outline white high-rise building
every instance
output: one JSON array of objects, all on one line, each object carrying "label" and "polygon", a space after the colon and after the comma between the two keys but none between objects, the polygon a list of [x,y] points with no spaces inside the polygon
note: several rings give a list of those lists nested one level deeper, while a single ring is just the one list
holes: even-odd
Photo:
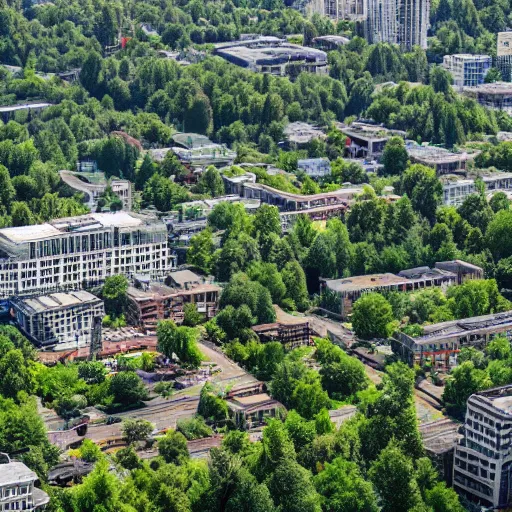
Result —
[{"label": "white high-rise building", "polygon": [[512,385],[480,392],[473,395],[468,399],[464,428],[464,437],[456,447],[454,457],[454,471],[453,486],[456,491],[482,506],[497,509],[504,509],[512,506]]},{"label": "white high-rise building", "polygon": [[54,220],[47,224],[0,229],[0,297],[8,297],[49,290],[77,289],[101,284],[109,276],[119,274],[130,276],[144,274],[156,279],[164,276],[175,267],[175,259],[168,246],[166,225],[153,217],[120,211],[115,213],[93,213],[81,216]]}]

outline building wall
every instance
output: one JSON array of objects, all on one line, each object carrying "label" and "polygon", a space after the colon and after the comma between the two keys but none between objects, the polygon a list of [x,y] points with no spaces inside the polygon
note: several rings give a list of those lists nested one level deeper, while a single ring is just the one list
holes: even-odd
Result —
[{"label": "building wall", "polygon": [[93,303],[77,305],[63,309],[54,309],[34,314],[29,314],[14,301],[13,305],[17,322],[21,329],[38,345],[55,345],[71,343],[83,346],[90,343],[94,324],[94,317],[104,318],[105,313],[103,303],[100,299]]},{"label": "building wall", "polygon": [[143,226],[137,230],[127,231],[116,228],[71,234],[65,233],[58,237],[38,242],[25,243],[19,258],[0,259],[0,297],[6,297],[38,291],[61,289],[75,289],[100,284],[110,275],[122,274],[131,276],[137,273],[147,274],[153,277],[160,277],[175,268],[175,258],[170,252],[167,242],[167,232],[164,226],[160,231],[145,231]]},{"label": "building wall", "polygon": [[482,400],[478,395],[472,395],[468,401],[464,427],[464,438],[455,450],[454,461],[454,476],[453,481],[454,489],[472,500],[496,508],[503,508],[509,506],[511,502],[510,494],[512,455],[510,448],[512,431],[512,416],[494,407],[486,400]]},{"label": "building wall", "polygon": [[492,64],[492,57],[483,55],[446,55],[443,60],[443,67],[453,76],[453,85],[457,88],[468,87],[472,87],[483,84],[486,75]]}]

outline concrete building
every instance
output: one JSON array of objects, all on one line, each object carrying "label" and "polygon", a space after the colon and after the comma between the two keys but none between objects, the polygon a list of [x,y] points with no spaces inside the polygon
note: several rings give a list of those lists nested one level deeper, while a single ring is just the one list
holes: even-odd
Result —
[{"label": "concrete building", "polygon": [[427,47],[427,30],[429,26],[429,20],[430,0],[365,0],[366,4],[364,30],[366,39],[371,43],[381,42],[399,45],[406,50],[411,50],[414,46]]},{"label": "concrete building", "polygon": [[456,284],[460,285],[461,284],[468,280],[480,279],[484,279],[484,272],[482,267],[460,260],[451,260],[453,261],[436,262],[434,268],[453,273],[457,276]]},{"label": "concrete building", "polygon": [[295,0],[292,7],[300,11],[308,17],[314,14],[319,14],[323,16],[327,16],[336,21],[340,20],[361,21],[366,18],[367,0]]},{"label": "concrete building", "polygon": [[405,137],[405,132],[394,130],[390,130],[381,125],[371,124],[364,122],[354,122],[349,126],[341,127],[342,134],[347,135],[346,150],[350,158],[361,158],[370,160],[382,155],[386,142],[394,135]]},{"label": "concrete building", "polygon": [[208,321],[216,315],[221,288],[211,283],[207,282],[191,271],[170,272],[164,283],[154,282],[141,276],[136,276],[133,283],[128,290],[129,301],[127,318],[130,324],[142,326],[146,328],[155,328],[159,320],[170,319],[180,325],[184,319],[184,308],[186,304],[192,303],[196,305],[198,312],[203,314]]},{"label": "concrete building", "polygon": [[464,151],[459,153],[452,152],[446,149],[433,146],[422,146],[415,144],[408,144],[406,148],[410,159],[413,163],[417,163],[431,167],[435,169],[438,176],[457,173],[462,174],[466,173],[468,166],[480,152],[476,151],[469,153]]},{"label": "concrete building", "polygon": [[6,123],[13,118],[17,111],[18,112],[23,111],[27,112],[31,115],[40,113],[43,110],[53,105],[54,104],[49,103],[39,102],[32,102],[34,103],[29,103],[6,106],[0,106],[0,117],[4,123]]},{"label": "concrete building", "polygon": [[468,97],[474,99],[480,104],[488,108],[499,110],[503,110],[508,113],[512,113],[512,84],[507,82],[496,82],[494,83],[482,84],[472,87],[464,87],[462,91],[463,95]]},{"label": "concrete building", "polygon": [[347,188],[343,188],[333,191],[310,195],[306,195],[284,192],[259,183],[247,183],[243,185],[241,194],[246,198],[258,199],[263,203],[274,205],[278,207],[280,211],[291,211],[308,210],[314,208],[338,205],[342,205],[348,208],[349,202],[355,199],[358,195],[362,193],[363,188],[358,186]]},{"label": "concrete building", "polygon": [[145,274],[156,278],[165,275],[175,267],[175,258],[168,247],[166,226],[154,217],[124,212],[111,213],[93,213],[81,216],[59,219],[40,225],[0,229],[0,297],[6,297],[29,294],[40,291],[74,289],[101,284],[110,275],[121,274],[132,276],[136,274]]},{"label": "concrete building", "polygon": [[304,71],[319,74],[328,74],[327,54],[320,50],[292,44],[280,39],[271,37],[261,37],[252,40],[236,41],[216,44],[215,54],[234,64],[254,72],[271,74],[278,76],[287,76],[294,78]]},{"label": "concrete building", "polygon": [[437,286],[446,287],[457,282],[457,275],[452,272],[437,268],[431,269],[427,267],[420,267],[412,269],[405,270],[396,275],[391,273],[356,276],[340,279],[321,279],[321,291],[323,307],[345,319],[352,313],[353,304],[362,296],[369,292],[389,291],[406,292]]},{"label": "concrete building", "polygon": [[316,48],[326,51],[330,51],[338,49],[343,46],[349,43],[350,39],[342,36],[332,35],[327,35],[325,36],[320,36],[313,39],[313,43]]},{"label": "concrete building", "polygon": [[248,430],[263,426],[268,418],[272,418],[278,416],[281,411],[285,411],[284,406],[279,402],[271,398],[266,392],[265,385],[257,381],[256,383],[238,387],[228,391],[225,398],[230,416],[237,428]]},{"label": "concrete building", "polygon": [[495,336],[505,336],[510,339],[512,338],[512,311],[487,315],[423,326],[423,335],[414,338],[401,332],[395,333],[392,345],[393,351],[399,355],[405,361],[412,365],[417,364],[421,366],[429,360],[434,368],[438,370],[446,371],[457,365],[457,356],[461,348],[466,347],[484,348]]},{"label": "concrete building", "polygon": [[303,172],[312,178],[319,178],[331,175],[331,168],[330,161],[326,158],[313,158],[311,159],[304,159],[298,160],[298,170]]},{"label": "concrete building", "polygon": [[[175,145],[171,149],[174,153],[185,166],[194,168],[212,165],[217,166],[221,166],[232,165],[236,157],[236,152],[229,149],[226,145],[214,143],[204,135],[192,133],[178,133],[171,136]],[[162,161],[169,148],[152,150],[158,160]],[[161,159],[158,155],[159,151],[162,154]]]},{"label": "concrete building", "polygon": [[[217,205],[225,202],[230,203],[242,204],[248,213],[253,213],[260,207],[260,201],[241,198],[239,195],[231,194],[232,195],[222,196],[212,199],[208,199],[192,201],[180,204],[179,207],[179,211],[177,220],[181,222],[192,221],[200,219],[206,219],[208,216]],[[168,221],[173,222],[168,216],[164,221]]]},{"label": "concrete building", "polygon": [[8,463],[0,463],[0,510],[5,511],[14,511],[20,510],[32,512],[42,511],[49,502],[49,495],[34,485],[38,480],[36,473],[29,469],[24,463],[16,461],[11,461],[6,455],[2,454],[7,459]]},{"label": "concrete building", "polygon": [[467,407],[463,431],[465,435],[456,447],[454,458],[453,486],[456,491],[481,507],[486,507],[494,509],[509,509],[512,503],[512,451],[511,446],[512,424],[512,386],[508,385],[479,392],[470,396],[467,402]]},{"label": "concrete building", "polygon": [[105,314],[103,301],[90,293],[85,291],[75,291],[66,293],[55,293],[23,298],[19,297],[14,298],[11,302],[16,321],[22,332],[37,345],[47,348],[51,347],[58,349],[89,345],[94,329],[99,329],[101,334],[101,322]]},{"label": "concrete building", "polygon": [[[466,197],[476,192],[475,185],[475,180],[472,178],[463,179],[456,176],[447,176],[441,178],[443,189],[443,203],[447,205],[458,206],[463,203]],[[480,176],[490,197],[497,192],[504,192],[508,194],[512,189],[512,173],[502,172],[491,172],[493,173],[481,174]]]},{"label": "concrete building", "polygon": [[483,84],[488,71],[492,66],[492,58],[487,55],[457,54],[445,55],[443,59],[443,68],[449,72],[453,78],[453,87],[460,89],[464,87],[474,87]]}]

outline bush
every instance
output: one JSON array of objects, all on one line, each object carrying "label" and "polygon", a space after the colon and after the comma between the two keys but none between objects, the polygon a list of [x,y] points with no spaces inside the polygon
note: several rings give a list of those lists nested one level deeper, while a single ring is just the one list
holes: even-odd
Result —
[{"label": "bush", "polygon": [[158,449],[160,456],[162,456],[167,463],[180,464],[189,458],[189,455],[186,438],[179,432],[170,429],[158,442]]},{"label": "bush", "polygon": [[212,429],[206,425],[205,421],[202,417],[198,416],[194,418],[182,419],[177,422],[177,426],[176,430],[184,435],[187,440],[192,440],[210,437],[213,433]]}]

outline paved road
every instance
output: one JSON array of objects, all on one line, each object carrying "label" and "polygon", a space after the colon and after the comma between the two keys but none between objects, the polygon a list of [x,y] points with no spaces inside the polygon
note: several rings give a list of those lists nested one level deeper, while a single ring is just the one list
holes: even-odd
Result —
[{"label": "paved road", "polygon": [[[161,430],[169,428],[175,428],[178,420],[193,417],[197,410],[202,383],[195,386],[178,391],[170,398],[158,397],[146,403],[146,407],[121,413],[115,415],[125,419],[131,418],[136,419],[142,418],[154,423],[156,429]],[[221,386],[225,385],[230,387],[257,382],[255,378],[225,356],[222,352],[210,345],[200,343],[199,347],[206,360],[216,363],[222,371],[212,378],[212,382]],[[85,437],[97,442],[110,438],[117,438],[122,436],[121,423],[110,425],[90,425]],[[71,443],[80,439],[75,431],[58,431],[49,433],[49,440],[64,450]]]}]

